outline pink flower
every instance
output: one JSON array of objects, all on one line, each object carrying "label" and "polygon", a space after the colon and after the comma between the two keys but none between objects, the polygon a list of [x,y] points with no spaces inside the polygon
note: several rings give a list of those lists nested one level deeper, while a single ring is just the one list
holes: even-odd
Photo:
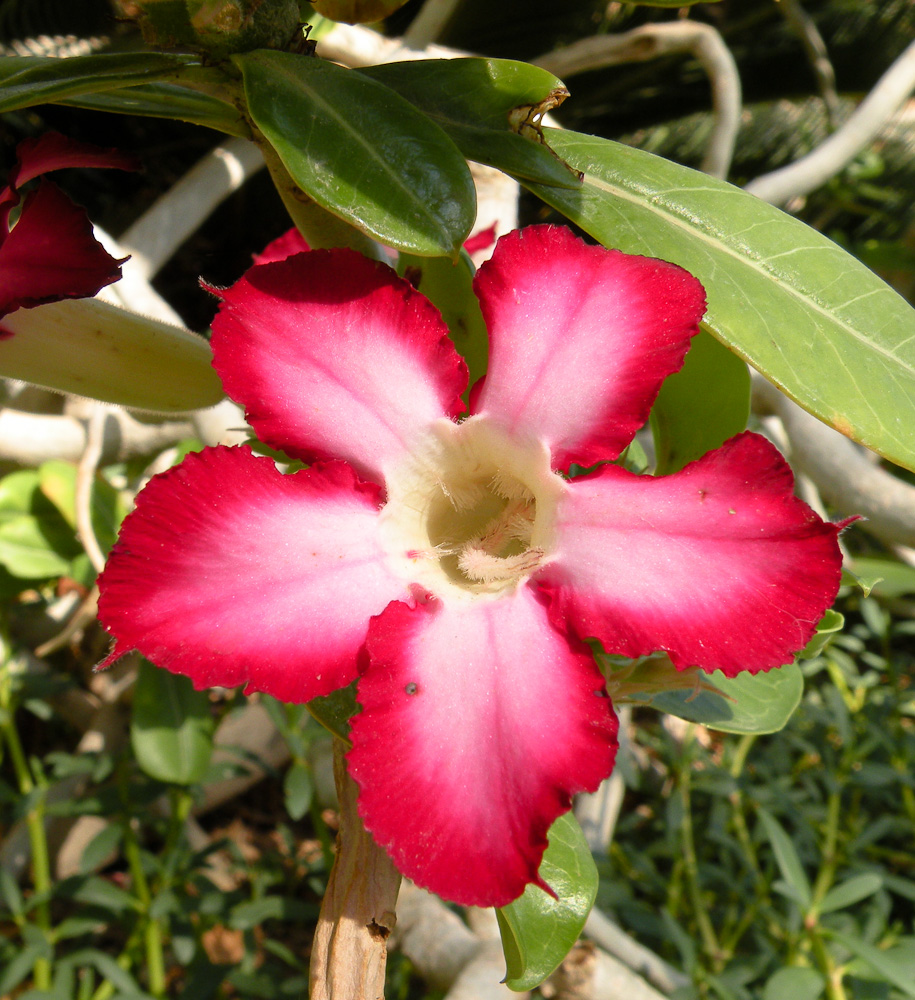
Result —
[{"label": "pink flower", "polygon": [[783,664],[807,642],[839,587],[838,531],[792,495],[791,472],[772,445],[756,434],[744,433],[673,476],[638,476],[610,463],[570,482],[556,470],[614,460],[645,421],[663,378],[679,368],[706,304],[700,283],[676,265],[586,245],[561,227],[537,226],[505,236],[477,275],[475,286],[492,339],[488,376],[472,395],[471,416],[457,423],[467,372],[433,306],[387,268],[346,250],[315,251],[251,268],[223,297],[212,340],[217,371],[263,441],[313,465],[288,476],[246,447],[207,449],[153,480],[139,497],[101,580],[100,617],[116,639],[106,664],[133,648],[198,685],[238,685],[300,703],[357,680],[360,711],[352,721],[349,770],[359,785],[363,821],[404,874],[448,899],[471,905],[505,905],[537,878],[548,829],[578,792],[593,790],[612,770],[616,746],[616,718],[584,638],[597,637],[609,652],[634,657],[665,649],[677,666],[755,672]]},{"label": "pink flower", "polygon": [[139,167],[133,156],[69,140],[57,133],[47,133],[39,138],[25,140],[17,146],[17,162],[0,194],[0,318],[16,309],[64,299],[92,296],[103,286],[119,279],[122,261],[113,259],[94,238],[91,225],[83,209],[76,206],[52,183],[43,177],[36,189],[27,194],[15,225],[10,228],[11,214],[21,201],[21,188],[29,181],[48,172],[66,167],[112,167],[131,170]]}]

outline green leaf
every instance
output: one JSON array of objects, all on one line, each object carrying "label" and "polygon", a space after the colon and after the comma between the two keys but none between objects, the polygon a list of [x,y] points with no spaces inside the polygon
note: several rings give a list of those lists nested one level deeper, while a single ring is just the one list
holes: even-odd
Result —
[{"label": "green leaf", "polygon": [[307,813],[313,796],[314,788],[312,777],[310,771],[306,765],[299,761],[294,761],[288,769],[284,778],[284,792],[286,809],[292,819],[296,820],[300,819]]},{"label": "green leaf", "polygon": [[820,914],[831,912],[848,907],[872,895],[883,887],[883,879],[878,873],[864,873],[848,879],[829,890],[816,908]]},{"label": "green leaf", "polygon": [[[90,505],[90,512],[94,534],[103,552],[107,553],[113,545],[121,522],[126,514],[126,508],[118,491],[99,473],[93,477]],[[42,464],[38,469],[40,491],[57,509],[72,529],[76,530],[76,487],[77,469],[75,464],[59,460],[52,460]]]},{"label": "green leaf", "polygon": [[4,477],[0,482],[0,563],[11,575],[24,579],[41,579],[68,574],[70,567],[70,560],[79,550],[73,531],[52,503],[41,493],[39,475],[36,470],[22,470]]},{"label": "green leaf", "polygon": [[237,108],[232,104],[182,86],[168,83],[152,83],[79,96],[58,101],[61,105],[99,111],[183,121],[211,128],[230,135],[250,138],[251,132]]},{"label": "green leaf", "polygon": [[131,725],[131,743],[138,763],[145,773],[160,781],[184,785],[193,784],[202,778],[208,767],[213,747],[214,720],[210,712],[210,701],[205,691],[195,691],[189,678],[168,672],[142,660],[135,689]]},{"label": "green leaf", "polygon": [[816,633],[798,655],[799,660],[812,658],[818,655],[843,628],[845,623],[844,615],[832,609],[826,611],[823,617],[817,626]]},{"label": "green leaf", "polygon": [[357,710],[355,683],[347,687],[335,690],[328,695],[315,698],[305,704],[310,714],[326,729],[336,737],[342,739],[347,745],[351,746],[349,738],[349,719]]},{"label": "green leaf", "polygon": [[532,184],[533,191],[605,245],[670,260],[692,271],[705,285],[709,302],[706,324],[713,333],[809,411],[900,465],[915,468],[915,310],[863,265],[821,234],[738,188],[640,150],[595,137],[547,129],[554,151],[587,175],[579,192]]},{"label": "green leaf", "polygon": [[[734,678],[727,678],[719,670],[709,674],[698,670],[699,689],[665,691],[644,696],[634,695],[630,700],[722,732],[761,734],[777,732],[784,727],[799,704],[803,691],[803,676],[796,663],[754,675],[743,673]],[[715,689],[708,691],[707,684]]]},{"label": "green leaf", "polygon": [[235,929],[246,930],[259,926],[266,920],[290,920],[303,922],[316,915],[316,908],[302,901],[279,896],[266,896],[256,900],[242,902],[232,907],[229,920],[229,926]]},{"label": "green leaf", "polygon": [[656,474],[662,475],[674,472],[717,447],[746,428],[750,407],[750,377],[745,363],[730,350],[705,331],[700,331],[693,341],[682,368],[665,380],[651,413],[651,423],[656,445]]},{"label": "green leaf", "polygon": [[520,898],[496,911],[507,965],[506,986],[518,992],[530,990],[545,980],[563,960],[579,936],[596,897],[598,882],[598,873],[585,838],[573,814],[567,813],[554,822],[548,834],[549,843],[539,870],[540,877],[556,892],[556,899],[535,885],[528,885]]},{"label": "green leaf", "polygon": [[362,69],[361,73],[391,88],[424,112],[445,131],[468,159],[487,164],[518,177],[545,184],[577,189],[582,181],[579,173],[568,166],[542,141],[539,129],[530,123],[537,116],[559,105],[568,94],[563,82],[545,70],[526,63],[501,59],[460,58],[454,59],[403,61]]},{"label": "green leaf", "polygon": [[896,560],[880,557],[859,557],[855,556],[850,567],[857,578],[872,582],[867,591],[883,597],[899,597],[910,594],[915,594],[915,568]]},{"label": "green leaf", "polygon": [[822,975],[814,969],[807,967],[786,967],[778,970],[766,983],[761,1000],[816,1000],[824,992],[826,984]]},{"label": "green leaf", "polygon": [[822,931],[868,965],[907,996],[915,998],[915,980],[911,964],[868,943],[843,932],[822,926]]},{"label": "green leaf", "polygon": [[51,103],[76,96],[168,79],[187,67],[200,65],[199,56],[157,53],[105,53],[64,59],[47,57],[5,57],[0,60],[0,113],[44,103]]},{"label": "green leaf", "polygon": [[475,214],[475,190],[466,162],[451,140],[435,124],[394,91],[359,73],[316,58],[275,51],[258,51],[232,57],[242,72],[249,113],[297,184],[318,204],[370,236],[395,248],[424,256],[454,256],[469,233]]},{"label": "green leaf", "polygon": [[759,808],[758,813],[767,837],[771,844],[779,870],[792,898],[805,914],[810,910],[812,899],[811,887],[798,855],[789,836],[773,815],[763,808]]}]

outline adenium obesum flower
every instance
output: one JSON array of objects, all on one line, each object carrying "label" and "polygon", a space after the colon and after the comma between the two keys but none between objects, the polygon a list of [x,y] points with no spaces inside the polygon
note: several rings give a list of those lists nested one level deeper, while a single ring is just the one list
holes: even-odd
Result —
[{"label": "adenium obesum flower", "polygon": [[[118,279],[121,275],[120,266],[126,259],[116,260],[107,253],[92,234],[92,227],[84,210],[78,207],[42,174],[66,167],[110,167],[129,170],[138,169],[138,162],[131,155],[70,140],[57,133],[47,133],[36,139],[26,139],[17,146],[17,161],[0,193],[0,318],[13,310],[69,298],[91,297],[102,287]],[[29,181],[41,176],[38,186],[25,196],[18,219],[11,229],[11,215],[22,199],[21,190]]]},{"label": "adenium obesum flower", "polygon": [[452,901],[475,905],[505,905],[538,878],[547,830],[578,792],[592,790],[612,771],[617,721],[585,639],[597,637],[609,652],[634,657],[665,649],[676,666],[754,672],[781,665],[807,643],[839,583],[838,526],[824,522],[792,494],[792,474],[776,450],[762,437],[746,432],[672,476],[638,476],[613,463],[570,480],[560,473],[572,464],[612,463],[644,422],[663,379],[679,368],[706,305],[702,285],[678,266],[584,244],[563,228],[536,226],[502,238],[474,282],[492,342],[488,375],[472,392],[470,415],[458,422],[467,375],[436,309],[389,269],[347,250],[314,251],[255,266],[226,291],[213,327],[214,364],[229,395],[241,403],[261,440],[313,465],[287,476],[247,447],[205,449],[149,483],[126,522],[101,581],[100,618],[116,639],[105,665],[134,647],[159,666],[189,676],[197,686],[237,685],[301,703],[359,679],[348,760],[365,824],[404,874]]}]

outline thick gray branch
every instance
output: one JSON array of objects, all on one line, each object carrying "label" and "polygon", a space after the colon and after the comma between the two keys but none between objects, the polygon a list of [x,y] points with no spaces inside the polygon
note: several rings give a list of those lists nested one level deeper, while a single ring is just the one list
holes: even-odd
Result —
[{"label": "thick gray branch", "polygon": [[748,184],[745,189],[771,204],[782,205],[794,198],[803,196],[821,186],[837,174],[859,153],[870,145],[885,125],[896,115],[915,88],[915,42],[912,42],[881,78],[847,121],[835,132],[807,156],[787,166],[757,178]]}]

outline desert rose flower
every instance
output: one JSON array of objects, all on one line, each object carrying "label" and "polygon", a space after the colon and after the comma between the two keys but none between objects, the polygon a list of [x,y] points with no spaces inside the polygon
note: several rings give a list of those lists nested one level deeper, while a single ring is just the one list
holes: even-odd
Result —
[{"label": "desert rose flower", "polygon": [[[470,415],[458,422],[467,373],[435,308],[389,269],[347,250],[314,251],[255,266],[226,291],[213,327],[214,363],[228,394],[242,405],[261,440],[313,465],[287,476],[247,447],[205,449],[149,483],[126,522],[101,580],[100,618],[116,639],[106,665],[134,647],[159,666],[189,676],[197,687],[241,684],[288,701],[304,702],[359,679],[348,766],[359,787],[364,823],[406,876],[446,898],[469,905],[505,905],[537,877],[549,827],[577,793],[594,789],[612,770],[616,748],[616,718],[585,638],[597,638],[610,653],[634,657],[665,649],[676,666],[756,672],[784,664],[808,641],[839,584],[838,530],[792,495],[792,474],[772,444],[747,432],[670,477],[638,476],[613,463],[646,419],[663,379],[679,368],[706,306],[701,284],[676,265],[587,245],[561,227],[537,226],[503,237],[474,282],[491,338],[489,373],[471,394]],[[574,462],[597,470],[572,480],[561,474]]]},{"label": "desert rose flower", "polygon": [[[102,287],[118,279],[123,261],[112,258],[95,239],[86,212],[74,204],[43,174],[66,167],[109,167],[132,170],[138,168],[138,162],[131,155],[70,140],[57,133],[48,133],[36,139],[26,139],[17,146],[17,161],[0,193],[0,317],[16,309],[64,299],[92,296]],[[20,189],[37,177],[41,177],[38,186],[22,199]],[[22,206],[17,220],[11,229],[11,215],[21,202]]]}]

